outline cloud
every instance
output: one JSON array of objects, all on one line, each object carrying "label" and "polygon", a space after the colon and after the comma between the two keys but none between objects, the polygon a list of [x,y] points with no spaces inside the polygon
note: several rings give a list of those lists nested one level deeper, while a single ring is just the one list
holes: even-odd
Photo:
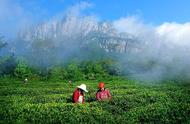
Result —
[{"label": "cloud", "polygon": [[[134,16],[122,17],[114,21],[110,22],[110,28],[114,30],[115,35],[119,34],[123,32],[133,35],[140,40],[140,44],[142,48],[142,52],[135,54],[131,53],[120,57],[122,59],[117,61],[127,61],[127,67],[125,68],[126,62],[124,62],[123,68],[127,70],[133,71],[140,70],[146,70],[146,72],[136,72],[136,76],[143,78],[154,78],[161,79],[166,73],[170,73],[174,77],[177,75],[181,75],[185,72],[190,74],[190,63],[189,65],[190,57],[189,53],[190,51],[190,22],[179,24],[180,23],[168,22],[157,26],[145,23],[139,16],[135,15]],[[62,12],[57,13],[55,16],[41,24],[38,23],[42,20],[39,15],[43,15],[45,11],[41,10],[37,15],[34,10],[29,11],[22,6],[20,4],[10,0],[0,0],[0,28],[1,26],[0,32],[6,33],[10,36],[10,33],[15,34],[19,28],[25,27],[35,23],[40,25],[36,26],[33,26],[32,30],[27,33],[23,33],[24,38],[32,39],[32,37],[38,37],[43,39],[43,37],[48,37],[58,39],[54,41],[60,42],[64,41],[69,47],[76,43],[73,52],[77,51],[79,46],[78,45],[83,39],[79,40],[84,33],[85,37],[91,31],[99,31],[98,27],[99,28],[105,30],[100,24],[105,22],[100,22],[96,16],[87,15],[84,11],[90,8],[94,5],[87,2],[81,2],[74,5],[70,7]],[[64,53],[65,55],[69,55],[69,51]],[[148,69],[143,69],[147,67],[148,65]]]},{"label": "cloud", "polygon": [[17,30],[16,29],[18,28],[18,24],[20,20],[20,19],[23,15],[23,10],[21,6],[15,3],[13,2],[15,1],[5,0],[1,0],[0,3],[0,28],[1,26],[0,33],[2,34],[9,35],[9,36],[14,34]]},{"label": "cloud", "polygon": [[126,32],[142,38],[143,37],[145,38],[146,36],[146,40],[153,41],[151,40],[161,41],[167,43],[167,42],[173,44],[173,45],[184,46],[189,46],[190,42],[190,22],[184,23],[183,24],[171,22],[172,23],[167,22],[157,26],[154,26],[150,24],[146,24],[137,16],[129,16],[131,17],[121,18],[119,19],[114,21],[113,24],[116,29],[120,32]]},{"label": "cloud", "polygon": [[82,1],[83,2],[80,2],[71,7],[70,7],[66,10],[66,14],[76,15],[80,15],[83,13],[81,12],[92,7],[94,5],[92,4],[91,3]]},{"label": "cloud", "polygon": [[4,35],[9,38],[12,37],[14,37],[18,31],[18,30],[22,23],[23,24],[25,23],[23,22],[28,22],[27,19],[28,21],[27,17],[28,18],[25,14],[23,9],[19,4],[15,3],[13,2],[15,1],[7,0],[1,0],[0,3],[0,28],[1,26],[0,33],[2,35]]},{"label": "cloud", "polygon": [[[121,18],[113,22],[114,27],[120,32],[125,32],[134,35],[140,39],[142,44],[141,44],[144,49],[138,54],[131,54],[126,57],[122,58],[121,62],[122,61],[128,61],[129,57],[130,58],[132,59],[130,60],[132,64],[127,66],[126,71],[130,66],[134,66],[131,68],[137,68],[134,70],[140,70],[139,65],[143,65],[142,68],[143,66],[148,64],[145,63],[149,63],[150,67],[146,72],[136,72],[136,76],[140,78],[149,79],[153,78],[154,79],[161,79],[166,76],[174,78],[178,76],[182,76],[186,75],[186,77],[189,77],[190,69],[190,65],[189,63],[190,59],[190,54],[188,54],[190,51],[190,22],[182,23],[170,22],[164,23],[160,25],[154,26],[149,24],[145,24],[139,17],[135,16],[131,16],[129,17]],[[134,63],[137,62],[136,66]],[[151,67],[151,62],[153,65]]]},{"label": "cloud", "polygon": [[[49,15],[48,12],[47,7],[41,7],[41,3],[40,2],[32,1],[22,2],[24,1],[5,0],[0,0],[0,34],[4,35],[9,38],[13,38],[17,35],[18,31],[22,29],[23,28],[27,28],[34,25],[44,22],[46,22],[49,20],[62,19],[65,14],[69,16],[70,15],[74,16],[72,15],[78,16],[82,14],[82,10],[83,11],[93,6],[93,4],[86,2],[80,2],[74,5],[75,6],[70,6],[68,9],[64,10],[60,10],[56,12],[52,15]],[[58,1],[61,2],[63,4],[64,1],[62,0]]]},{"label": "cloud", "polygon": [[129,16],[131,17],[121,18],[119,19],[114,21],[113,23],[116,28],[117,30],[118,28],[118,31],[122,32],[126,32],[131,34],[135,34],[136,35],[140,33],[140,31],[144,30],[145,28],[144,24],[139,20],[137,16]]},{"label": "cloud", "polygon": [[145,24],[141,18],[139,16],[135,15],[133,16],[123,17],[117,20],[113,21],[113,25],[117,30],[119,32],[123,32],[128,33],[140,38],[141,39],[145,41],[154,41],[156,37],[155,32],[155,27],[154,27],[150,24]]},{"label": "cloud", "polygon": [[14,14],[14,17],[18,17],[18,16],[22,15],[22,8],[18,5],[16,3],[12,2],[12,5],[10,0],[1,0],[0,3],[0,18],[1,22],[3,20],[9,20],[11,17],[12,19]]},{"label": "cloud", "polygon": [[173,23],[164,23],[161,25],[157,27],[156,28],[156,32],[158,35],[160,37],[166,41],[170,43],[172,43],[179,46],[185,46],[183,47],[187,46],[190,47],[190,22],[189,22],[182,24],[171,22]]},{"label": "cloud", "polygon": [[[83,33],[86,34],[92,29],[95,27],[97,27],[98,20],[95,16],[89,15],[82,15],[84,10],[88,9],[90,7],[93,5],[87,2],[81,2],[76,4],[75,5],[68,8],[63,12],[60,12],[50,19],[42,23],[32,27],[27,28],[29,29],[24,29],[20,32],[22,36],[22,37],[28,37],[28,35],[30,36],[29,38],[30,40],[34,38],[31,37],[40,37],[43,39],[42,37],[53,37],[58,39],[63,37],[75,37],[79,34]],[[31,30],[29,31],[28,32],[26,36],[26,30]],[[22,31],[24,34],[22,35]]]}]

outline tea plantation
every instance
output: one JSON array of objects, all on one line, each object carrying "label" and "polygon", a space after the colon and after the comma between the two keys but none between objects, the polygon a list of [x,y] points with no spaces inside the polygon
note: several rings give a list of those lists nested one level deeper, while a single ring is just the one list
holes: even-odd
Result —
[{"label": "tea plantation", "polygon": [[[70,84],[66,81],[57,82],[49,81],[29,81],[24,84],[23,82],[13,79],[7,79],[3,78],[5,79],[0,79],[0,123],[46,123],[44,124],[53,123],[170,123],[190,123],[190,83],[176,82],[171,81],[159,83],[151,83],[139,82],[131,80],[119,78],[114,78],[109,80],[105,80],[106,88],[110,89],[112,96],[112,100],[110,101],[99,102],[95,101],[95,94],[97,90],[97,86],[99,81],[95,80],[74,82]],[[87,85],[88,93],[85,93],[85,104],[73,104],[71,100],[72,94],[75,88],[83,82]]]}]

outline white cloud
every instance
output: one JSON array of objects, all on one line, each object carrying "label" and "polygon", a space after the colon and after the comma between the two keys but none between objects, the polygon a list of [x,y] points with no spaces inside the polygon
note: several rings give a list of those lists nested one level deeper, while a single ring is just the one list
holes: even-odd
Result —
[{"label": "white cloud", "polygon": [[136,16],[130,16],[132,17],[121,18],[119,19],[114,21],[113,24],[118,31],[122,32],[126,32],[134,35],[149,41],[153,41],[154,39],[154,42],[159,41],[167,43],[170,43],[174,45],[183,46],[190,46],[190,22],[184,23],[185,24],[173,23],[174,22],[168,23],[164,23],[160,25],[156,26],[153,26],[149,24],[146,24]]},{"label": "white cloud", "polygon": [[165,41],[172,43],[176,45],[185,46],[190,46],[190,22],[188,23],[181,24],[177,23],[165,23],[157,27],[156,28],[156,33],[161,37],[163,38],[161,39],[165,39]]},{"label": "white cloud", "polygon": [[11,0],[0,0],[0,32],[1,35],[4,35],[9,38],[10,37],[15,37],[19,29],[28,25],[32,24],[36,18],[35,18],[36,16],[22,7],[20,4],[15,1]]},{"label": "white cloud", "polygon": [[80,15],[81,13],[81,11],[85,10],[93,6],[94,5],[88,2],[83,2],[85,1],[81,2],[77,4],[76,4],[68,9],[66,12],[67,14],[76,15]]},{"label": "white cloud", "polygon": [[122,32],[126,32],[132,34],[137,35],[137,36],[142,34],[142,33],[146,32],[151,28],[149,27],[148,29],[148,25],[146,25],[142,22],[138,16],[130,16],[125,18],[121,18],[119,19],[114,21],[113,24],[116,28],[117,30],[118,28],[118,31]]},{"label": "white cloud", "polygon": [[[114,21],[113,24],[118,31],[122,32],[126,32],[132,34],[136,36],[144,42],[146,42],[146,46],[144,47],[145,49],[140,53],[141,59],[139,62],[141,65],[144,61],[148,62],[155,61],[155,59],[157,63],[156,66],[151,69],[152,70],[147,71],[147,74],[142,73],[142,75],[140,72],[140,76],[150,79],[152,77],[153,79],[157,78],[160,79],[165,76],[169,75],[173,77],[174,78],[176,78],[176,76],[184,76],[186,75],[188,77],[190,65],[189,63],[190,59],[190,53],[189,55],[190,49],[190,22],[182,23],[183,24],[171,22],[164,23],[160,25],[156,26],[152,26],[148,24],[143,23],[140,19],[134,16],[131,17],[121,18],[117,20]],[[133,55],[131,56],[135,59],[133,61],[135,62],[138,57],[138,56]],[[149,58],[145,57],[148,56]],[[123,58],[126,59],[128,58]]]},{"label": "white cloud", "polygon": [[[47,15],[47,10],[44,8],[39,8],[39,6],[35,6],[38,4],[34,4],[33,1],[27,1],[27,5],[30,6],[31,9],[29,9],[21,4],[20,2],[12,0],[0,0],[0,34],[4,35],[7,37],[14,37],[16,36],[18,31],[23,28],[26,28],[32,25],[41,23],[42,22],[47,22],[47,20],[49,20],[62,19],[63,15],[63,14],[74,16],[72,15],[78,16],[82,15],[82,11],[93,6],[91,3],[86,2],[82,2],[78,3],[73,6],[69,7],[66,11],[64,9],[64,12],[62,11],[56,13],[49,19],[50,18],[46,18],[48,14]],[[62,2],[64,1],[62,0],[61,0]]]},{"label": "white cloud", "polygon": [[7,19],[5,20],[12,18],[13,15],[16,17],[21,15],[21,11],[22,11],[21,7],[13,3],[12,4],[10,0],[1,0],[0,3],[0,19],[1,21]]},{"label": "white cloud", "polygon": [[128,16],[130,17],[121,18],[117,20],[113,21],[113,24],[117,31],[118,30],[120,32],[125,32],[133,35],[140,38],[142,40],[147,41],[145,42],[151,41],[151,42],[155,40],[156,36],[154,33],[155,33],[155,29],[152,25],[148,24],[145,24],[141,18],[137,16]]}]

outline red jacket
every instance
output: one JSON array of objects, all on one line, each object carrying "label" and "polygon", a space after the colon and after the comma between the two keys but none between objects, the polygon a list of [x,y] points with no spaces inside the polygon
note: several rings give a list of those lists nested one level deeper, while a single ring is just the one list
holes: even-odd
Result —
[{"label": "red jacket", "polygon": [[83,96],[82,103],[84,103],[84,95],[81,91],[80,93],[78,89],[76,89],[73,94],[73,101],[74,103],[78,103],[79,96]]},{"label": "red jacket", "polygon": [[98,90],[96,94],[96,99],[100,101],[103,100],[110,100],[111,99],[111,95],[109,90],[107,89],[106,89],[102,91],[100,90]]}]

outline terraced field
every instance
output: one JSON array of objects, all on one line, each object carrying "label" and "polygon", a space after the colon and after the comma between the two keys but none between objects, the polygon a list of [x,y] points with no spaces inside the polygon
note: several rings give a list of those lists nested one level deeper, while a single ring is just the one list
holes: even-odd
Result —
[{"label": "terraced field", "polygon": [[[111,101],[99,102],[95,101],[95,94],[97,90],[98,81],[85,81],[74,82],[71,84],[65,81],[61,82],[29,81],[26,85],[20,82],[13,79],[0,79],[0,123],[85,123],[154,123],[190,123],[190,83],[184,83],[178,84],[171,81],[166,83],[152,84],[139,83],[134,81],[125,79],[116,78],[109,80],[105,81],[106,87],[110,89],[112,96],[113,97]],[[79,85],[83,82],[86,84],[89,91],[85,95],[86,104],[73,104],[71,100],[72,94],[77,85]]]}]

